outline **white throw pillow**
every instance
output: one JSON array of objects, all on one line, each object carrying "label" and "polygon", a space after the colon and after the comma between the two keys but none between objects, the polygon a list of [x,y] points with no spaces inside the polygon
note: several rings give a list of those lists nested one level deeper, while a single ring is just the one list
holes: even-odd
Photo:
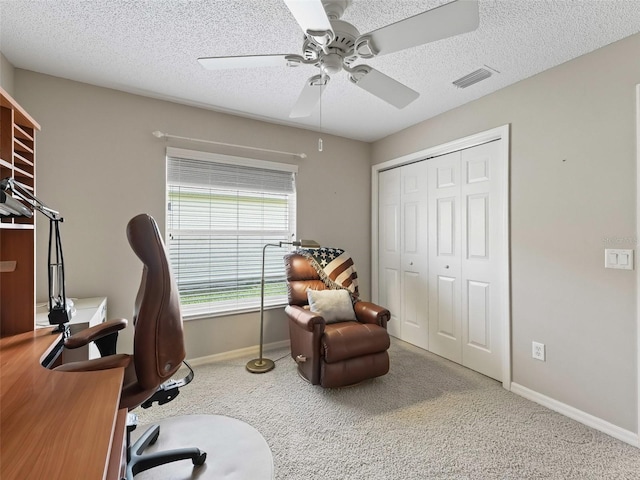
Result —
[{"label": "white throw pillow", "polygon": [[311,311],[323,317],[326,323],[333,323],[345,321],[356,321],[356,317],[354,311],[350,293],[346,290],[317,290],[307,289],[308,303]]}]

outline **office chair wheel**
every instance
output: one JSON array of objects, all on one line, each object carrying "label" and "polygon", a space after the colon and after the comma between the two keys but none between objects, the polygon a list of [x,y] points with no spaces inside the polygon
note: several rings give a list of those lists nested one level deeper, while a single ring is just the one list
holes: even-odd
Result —
[{"label": "office chair wheel", "polygon": [[206,460],[207,455],[206,452],[201,452],[203,453],[199,456],[192,459],[193,464],[196,466],[200,466],[204,464]]}]

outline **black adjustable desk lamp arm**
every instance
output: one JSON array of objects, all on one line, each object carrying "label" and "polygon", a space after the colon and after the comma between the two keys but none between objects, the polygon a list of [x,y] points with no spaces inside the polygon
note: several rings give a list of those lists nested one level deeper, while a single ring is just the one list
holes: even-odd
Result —
[{"label": "black adjustable desk lamp arm", "polygon": [[50,224],[48,254],[49,315],[49,324],[58,325],[57,331],[67,332],[65,325],[71,320],[71,313],[66,300],[66,291],[64,269],[64,264],[59,226],[64,220],[58,211],[52,209],[34,195],[27,186],[8,176],[0,182],[0,190],[9,192],[23,202],[30,208],[41,213],[48,218]]}]

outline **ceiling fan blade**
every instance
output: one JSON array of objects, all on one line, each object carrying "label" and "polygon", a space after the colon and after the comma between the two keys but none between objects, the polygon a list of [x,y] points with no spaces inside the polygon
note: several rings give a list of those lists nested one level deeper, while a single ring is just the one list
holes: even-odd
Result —
[{"label": "ceiling fan blade", "polygon": [[315,75],[308,79],[293,108],[289,116],[291,118],[297,118],[309,116],[319,101],[323,91],[330,78],[326,75],[322,75]]},{"label": "ceiling fan blade", "polygon": [[383,55],[475,30],[479,24],[478,0],[456,0],[373,31],[360,37],[356,42],[356,50],[364,59],[376,55]]},{"label": "ceiling fan blade", "polygon": [[365,65],[359,65],[349,79],[358,86],[399,109],[404,108],[419,97],[419,93],[377,70]]},{"label": "ceiling fan blade", "polygon": [[283,0],[306,35],[308,31],[332,31],[332,28],[324,8],[321,0]]},{"label": "ceiling fan blade", "polygon": [[291,55],[277,54],[273,55],[237,56],[215,57],[206,57],[198,58],[198,61],[204,68],[212,70],[265,67],[288,66],[287,57],[291,57]]}]

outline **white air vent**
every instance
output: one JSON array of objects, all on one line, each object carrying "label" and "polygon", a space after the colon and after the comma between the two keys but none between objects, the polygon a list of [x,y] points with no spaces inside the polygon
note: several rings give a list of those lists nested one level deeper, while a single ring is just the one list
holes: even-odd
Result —
[{"label": "white air vent", "polygon": [[484,68],[481,68],[477,70],[453,82],[452,82],[456,87],[461,88],[465,88],[488,78],[492,76],[492,72]]}]

